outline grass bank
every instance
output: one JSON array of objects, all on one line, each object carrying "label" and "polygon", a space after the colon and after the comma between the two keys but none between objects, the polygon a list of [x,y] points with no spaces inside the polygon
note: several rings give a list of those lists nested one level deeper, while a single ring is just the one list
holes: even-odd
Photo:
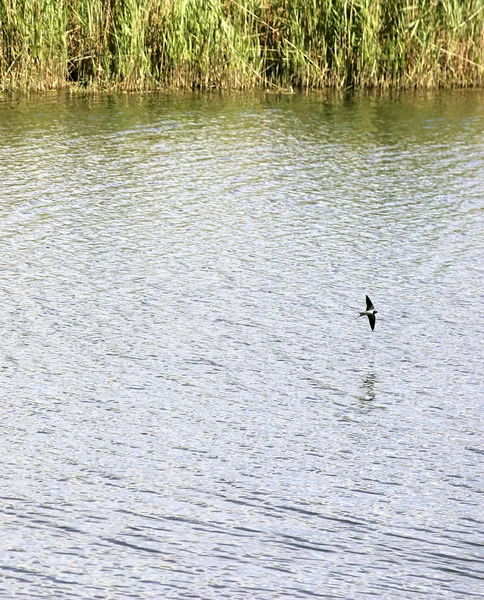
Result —
[{"label": "grass bank", "polygon": [[67,86],[97,89],[117,89],[135,90],[168,88],[235,89],[266,88],[270,89],[373,88],[419,88],[484,86],[484,0],[0,0],[0,90],[57,89]]}]

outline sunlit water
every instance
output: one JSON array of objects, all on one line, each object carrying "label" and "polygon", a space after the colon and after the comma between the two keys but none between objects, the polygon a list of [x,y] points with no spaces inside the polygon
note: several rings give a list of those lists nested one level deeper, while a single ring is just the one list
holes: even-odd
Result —
[{"label": "sunlit water", "polygon": [[[484,93],[455,93],[424,98],[344,99],[320,97],[178,98],[154,95],[0,102],[0,387],[1,391],[0,592],[1,598],[173,598],[228,599],[329,598],[484,598],[482,483],[484,127]],[[368,293],[379,312],[374,333],[365,318],[355,319]]]}]

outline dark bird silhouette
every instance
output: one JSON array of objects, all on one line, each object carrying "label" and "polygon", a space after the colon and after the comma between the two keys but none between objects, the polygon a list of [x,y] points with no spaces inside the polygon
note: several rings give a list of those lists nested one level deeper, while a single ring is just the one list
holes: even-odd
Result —
[{"label": "dark bird silhouette", "polygon": [[370,326],[372,330],[373,331],[375,327],[376,319],[375,315],[379,312],[375,310],[372,302],[368,296],[367,294],[366,297],[366,311],[361,312],[360,311],[359,316],[366,316],[368,317]]}]

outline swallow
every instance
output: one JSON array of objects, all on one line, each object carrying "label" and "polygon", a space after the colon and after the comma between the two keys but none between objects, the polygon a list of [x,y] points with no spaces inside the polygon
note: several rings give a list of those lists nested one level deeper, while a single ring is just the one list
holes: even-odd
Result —
[{"label": "swallow", "polygon": [[375,310],[372,302],[368,296],[367,294],[366,296],[366,311],[362,312],[359,313],[359,316],[364,316],[366,315],[368,317],[370,326],[372,331],[373,331],[375,327],[376,319],[375,315],[379,312]]}]

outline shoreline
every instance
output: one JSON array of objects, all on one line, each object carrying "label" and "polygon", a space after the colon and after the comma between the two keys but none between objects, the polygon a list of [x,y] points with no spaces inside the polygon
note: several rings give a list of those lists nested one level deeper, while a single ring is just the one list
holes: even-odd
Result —
[{"label": "shoreline", "polygon": [[210,0],[126,0],[122,3],[102,4],[93,0],[76,0],[60,4],[51,0],[27,0],[21,15],[14,0],[6,0],[0,7],[0,92],[61,90],[80,91],[174,91],[178,90],[231,91],[265,90],[276,93],[317,90],[386,90],[480,88],[484,86],[484,5],[481,0],[470,0],[462,6],[446,0],[431,7],[426,0],[375,0],[364,2],[353,0],[322,0],[318,3],[302,0],[289,3],[282,0]]}]

